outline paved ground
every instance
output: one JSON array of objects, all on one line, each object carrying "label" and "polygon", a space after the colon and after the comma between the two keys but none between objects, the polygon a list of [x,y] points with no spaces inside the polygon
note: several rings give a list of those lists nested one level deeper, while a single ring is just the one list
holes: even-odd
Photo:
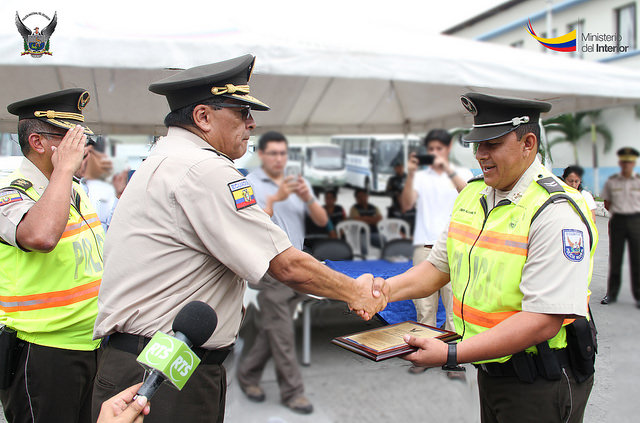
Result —
[{"label": "paved ground", "polygon": [[[366,329],[376,324],[363,322],[352,315],[346,314],[346,306],[337,302],[323,302],[313,307],[312,365],[302,368],[307,394],[315,406],[315,412],[308,416],[297,415],[280,405],[277,385],[272,364],[267,367],[262,385],[266,392],[268,400],[258,405],[247,400],[240,390],[234,375],[236,359],[241,353],[244,341],[250,342],[252,331],[251,324],[244,328],[235,353],[225,363],[229,373],[226,423],[313,423],[362,421],[381,422],[432,421],[479,422],[477,387],[474,368],[467,365],[467,381],[450,381],[440,369],[432,369],[421,375],[415,376],[407,373],[409,364],[401,359],[392,359],[377,364],[330,344],[333,337]],[[618,303],[611,306],[603,306],[598,302],[605,293],[608,256],[607,218],[598,217],[597,222],[600,234],[600,245],[597,250],[592,289],[591,307],[599,330],[599,351],[595,384],[586,412],[585,422],[627,422],[638,421],[638,417],[633,417],[637,398],[637,380],[640,375],[640,364],[637,359],[640,346],[637,335],[640,331],[640,311],[635,306],[630,292],[628,266],[625,267],[622,291]],[[340,193],[339,202],[348,209],[353,202],[353,197],[349,190]],[[372,201],[382,207],[389,203],[386,198],[373,197]],[[301,327],[298,321],[297,332],[301,338]]]}]

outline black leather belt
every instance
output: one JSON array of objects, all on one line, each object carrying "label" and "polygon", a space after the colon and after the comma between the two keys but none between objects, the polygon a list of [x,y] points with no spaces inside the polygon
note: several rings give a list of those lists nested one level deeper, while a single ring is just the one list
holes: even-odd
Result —
[{"label": "black leather belt", "polygon": [[[135,335],[117,332],[110,335],[106,345],[109,345],[117,349],[136,355],[140,354],[151,338],[146,337],[139,335]],[[200,359],[202,364],[217,364],[219,365],[223,363],[231,351],[231,348],[211,350],[198,347],[192,347],[191,349]]]},{"label": "black leather belt", "polygon": [[[517,375],[511,359],[503,363],[492,362],[488,363],[474,364],[475,367],[484,371],[490,376],[497,377],[517,377]],[[566,368],[570,365],[568,353],[566,348],[561,349],[552,350],[554,355],[555,355],[561,368]]]}]

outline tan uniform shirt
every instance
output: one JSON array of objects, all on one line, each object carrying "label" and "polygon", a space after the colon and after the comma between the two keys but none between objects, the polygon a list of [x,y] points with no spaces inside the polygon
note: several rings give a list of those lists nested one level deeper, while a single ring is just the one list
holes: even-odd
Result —
[{"label": "tan uniform shirt", "polygon": [[[524,296],[522,302],[522,311],[552,314],[572,314],[585,316],[587,311],[587,287],[590,262],[590,246],[587,228],[569,203],[565,201],[551,204],[538,215],[531,225],[528,242],[528,256],[523,269],[520,289]],[[517,204],[522,195],[538,174],[538,169],[543,166],[536,159],[519,180],[511,191],[506,192],[487,187],[483,192],[487,197],[487,202],[490,210],[502,199],[506,198]],[[584,255],[581,261],[575,262],[565,258],[562,231],[568,229],[575,229],[582,232],[584,243]],[[446,241],[447,241],[448,228],[441,235],[427,260],[444,273],[449,273]]]},{"label": "tan uniform shirt", "polygon": [[[13,246],[20,248],[17,243],[16,238],[17,227],[30,208],[36,204],[34,200],[19,191],[11,187],[7,188],[12,181],[11,179],[6,179],[4,184],[0,186],[0,239]],[[34,188],[39,195],[42,196],[49,182],[43,173],[27,158],[24,157],[18,169],[28,181],[32,183]]]},{"label": "tan uniform shirt", "polygon": [[204,140],[184,129],[171,127],[166,137],[160,139],[150,155],[135,173],[123,194],[114,214],[105,245],[105,270],[98,300],[99,309],[94,331],[95,339],[117,331],[151,337],[157,330],[170,334],[173,320],[182,307],[194,299],[206,302],[217,311],[218,324],[213,336],[202,346],[209,349],[227,346],[234,342],[242,317],[242,300],[245,288],[245,279],[257,283],[266,272],[271,259],[291,246],[285,234],[254,201],[250,190],[245,191],[245,179],[229,159],[215,152]]},{"label": "tan uniform shirt", "polygon": [[610,212],[613,214],[631,214],[640,213],[640,175],[634,172],[630,178],[626,178],[619,174],[612,175],[605,183],[601,195],[603,199],[610,203]]}]

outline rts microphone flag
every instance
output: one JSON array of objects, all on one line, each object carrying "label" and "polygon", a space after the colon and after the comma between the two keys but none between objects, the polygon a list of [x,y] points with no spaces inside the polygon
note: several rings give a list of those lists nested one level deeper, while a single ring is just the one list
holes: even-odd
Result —
[{"label": "rts microphone flag", "polygon": [[172,326],[175,336],[173,337],[158,331],[138,356],[137,361],[150,373],[136,395],[142,395],[150,399],[165,380],[171,385],[180,391],[200,363],[200,358],[189,348],[193,346],[200,346],[210,338],[217,325],[217,316],[214,310],[206,303],[199,301],[194,301],[187,304],[177,315]]}]

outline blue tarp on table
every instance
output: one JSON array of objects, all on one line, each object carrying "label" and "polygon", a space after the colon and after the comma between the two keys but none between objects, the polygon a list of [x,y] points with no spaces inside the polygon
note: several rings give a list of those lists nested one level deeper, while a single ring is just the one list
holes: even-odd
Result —
[{"label": "blue tarp on table", "polygon": [[[355,278],[365,273],[370,273],[377,277],[389,278],[404,272],[409,269],[412,265],[411,261],[399,262],[391,262],[384,260],[344,261],[337,261],[325,260],[326,265],[335,270],[348,276]],[[409,320],[416,320],[416,311],[412,300],[402,300],[404,301],[390,302],[384,310],[378,313],[379,317],[388,324],[400,323]],[[437,326],[440,327],[445,323],[445,309],[440,298],[437,313]]]}]

